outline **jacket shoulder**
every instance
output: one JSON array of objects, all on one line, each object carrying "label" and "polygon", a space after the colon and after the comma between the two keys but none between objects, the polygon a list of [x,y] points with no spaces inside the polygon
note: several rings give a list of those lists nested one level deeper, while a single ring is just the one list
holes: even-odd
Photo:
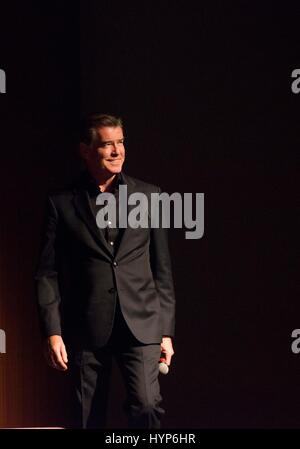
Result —
[{"label": "jacket shoulder", "polygon": [[54,202],[63,200],[68,199],[73,197],[73,195],[74,189],[70,189],[72,188],[68,189],[55,189],[48,192],[48,198]]},{"label": "jacket shoulder", "polygon": [[160,189],[158,185],[152,184],[139,179],[128,175],[127,174],[123,174],[124,179],[126,182],[127,183],[134,187],[135,189],[144,191],[149,192],[158,192]]}]

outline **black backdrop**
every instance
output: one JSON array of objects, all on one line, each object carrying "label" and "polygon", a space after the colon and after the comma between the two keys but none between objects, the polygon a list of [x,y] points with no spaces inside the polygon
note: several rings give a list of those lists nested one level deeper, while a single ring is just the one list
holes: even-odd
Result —
[{"label": "black backdrop", "polygon": [[[125,171],[131,175],[159,185],[167,192],[205,192],[205,234],[201,240],[186,240],[182,230],[169,230],[177,301],[177,321],[174,358],[169,375],[160,380],[166,411],[165,427],[299,427],[300,357],[291,352],[291,331],[300,327],[298,266],[299,262],[299,96],[291,92],[291,71],[300,66],[298,45],[299,5],[291,2],[279,6],[271,2],[201,2],[193,6],[191,2],[115,2],[91,1],[77,3],[57,2],[20,5],[1,16],[0,68],[5,69],[7,77],[7,94],[0,96],[2,220],[1,225],[2,268],[1,327],[10,330],[10,341],[17,332],[20,340],[26,335],[24,351],[18,355],[18,364],[28,374],[31,356],[39,364],[34,371],[35,392],[42,398],[37,402],[35,415],[54,423],[64,424],[67,416],[62,379],[45,368],[39,355],[28,350],[36,343],[38,333],[32,298],[32,283],[44,197],[48,190],[69,180],[77,171],[78,118],[81,112],[100,111],[121,115],[125,121],[127,158]],[[111,427],[124,425],[120,402],[124,394],[119,374],[115,371],[111,390],[110,423]],[[30,409],[30,398],[25,394],[29,384],[16,376],[6,387],[12,389],[23,388],[23,407]],[[12,416],[9,422],[31,425],[21,414],[17,421]],[[7,365],[5,373],[9,378],[11,365]]]}]

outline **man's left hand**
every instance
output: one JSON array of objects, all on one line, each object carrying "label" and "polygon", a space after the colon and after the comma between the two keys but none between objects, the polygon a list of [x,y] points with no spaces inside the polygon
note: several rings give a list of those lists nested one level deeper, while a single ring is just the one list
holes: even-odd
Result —
[{"label": "man's left hand", "polygon": [[169,367],[171,363],[171,359],[174,354],[174,352],[172,342],[172,338],[170,337],[164,337],[162,338],[161,347],[161,352],[165,354],[165,362]]}]

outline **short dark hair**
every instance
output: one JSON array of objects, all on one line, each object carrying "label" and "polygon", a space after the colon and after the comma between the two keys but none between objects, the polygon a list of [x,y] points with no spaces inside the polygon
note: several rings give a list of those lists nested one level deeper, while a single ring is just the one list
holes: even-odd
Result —
[{"label": "short dark hair", "polygon": [[80,142],[83,142],[88,145],[92,144],[96,139],[98,135],[96,130],[103,127],[119,127],[123,128],[122,118],[116,117],[112,115],[99,113],[93,113],[88,115],[87,115],[82,118],[80,124]]}]

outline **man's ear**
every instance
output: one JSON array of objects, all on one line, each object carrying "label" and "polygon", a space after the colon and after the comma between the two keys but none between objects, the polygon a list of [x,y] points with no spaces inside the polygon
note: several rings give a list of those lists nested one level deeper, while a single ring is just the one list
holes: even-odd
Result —
[{"label": "man's ear", "polygon": [[89,157],[89,149],[90,149],[88,145],[82,142],[81,141],[79,149],[80,155],[83,160],[87,160]]}]

